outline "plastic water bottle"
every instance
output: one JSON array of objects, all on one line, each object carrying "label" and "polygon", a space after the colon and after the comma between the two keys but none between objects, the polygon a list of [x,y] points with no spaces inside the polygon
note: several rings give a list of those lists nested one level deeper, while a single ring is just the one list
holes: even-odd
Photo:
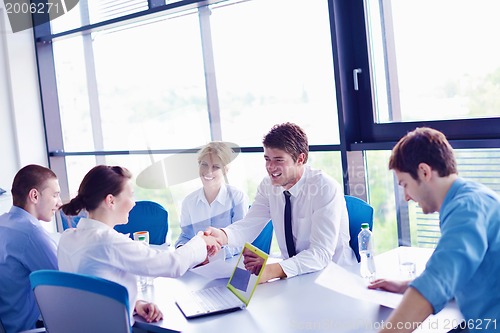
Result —
[{"label": "plastic water bottle", "polygon": [[360,271],[360,275],[367,280],[372,281],[375,279],[376,271],[374,259],[373,242],[374,242],[372,233],[369,229],[369,223],[362,223],[360,232],[358,235],[358,240],[359,252],[361,259]]},{"label": "plastic water bottle", "polygon": [[[148,277],[144,276],[139,276],[139,285],[141,290],[146,290],[148,285]],[[146,236],[140,235],[135,240],[147,243],[148,243],[148,238],[147,240]]]}]

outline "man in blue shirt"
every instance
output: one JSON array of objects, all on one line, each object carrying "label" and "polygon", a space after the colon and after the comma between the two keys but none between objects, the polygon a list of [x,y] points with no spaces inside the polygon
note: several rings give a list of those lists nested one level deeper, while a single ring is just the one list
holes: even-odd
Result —
[{"label": "man in blue shirt", "polygon": [[422,322],[431,314],[439,312],[454,297],[465,319],[463,326],[464,330],[487,332],[496,331],[500,322],[500,284],[498,280],[500,271],[500,197],[491,190],[480,184],[462,179],[458,175],[453,150],[442,133],[431,128],[418,128],[404,136],[393,149],[388,168],[393,169],[400,185],[404,188],[405,199],[417,201],[424,213],[440,212],[441,237],[422,274],[413,281],[398,282],[383,280],[375,280],[369,288],[380,288],[395,292],[404,292],[403,300],[385,323],[382,332],[390,331],[409,332],[413,326],[403,324]]},{"label": "man in blue shirt", "polygon": [[59,183],[53,171],[44,167],[36,165],[28,165],[21,169],[14,178],[12,189],[13,206],[9,212],[0,216],[0,317],[7,333],[35,328],[40,315],[30,283],[29,276],[31,272],[42,269],[57,269],[57,258],[56,254],[57,246],[43,227],[39,220],[50,222],[61,204]]}]

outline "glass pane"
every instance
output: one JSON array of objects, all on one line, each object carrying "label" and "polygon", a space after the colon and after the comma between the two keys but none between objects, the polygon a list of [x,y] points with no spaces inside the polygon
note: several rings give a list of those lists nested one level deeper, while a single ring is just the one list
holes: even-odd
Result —
[{"label": "glass pane", "polygon": [[498,86],[500,82],[500,50],[495,42],[500,32],[500,22],[497,18],[497,14],[500,10],[500,2],[496,0],[401,0],[397,1],[383,0],[365,0],[371,57],[372,74],[376,122],[382,123],[391,122],[429,120],[439,120],[494,117],[500,116]]},{"label": "glass pane", "polygon": [[191,148],[203,145],[210,140],[210,130],[208,117],[200,36],[197,15],[187,15],[115,31],[100,32],[92,35],[61,40],[54,43],[55,60],[66,150],[128,150],[178,148]]},{"label": "glass pane", "polygon": [[85,14],[87,12],[86,1],[79,0],[75,6],[64,14],[55,18],[50,21],[51,33],[54,34],[60,33],[65,31],[74,29],[78,28],[82,26],[82,14]]},{"label": "glass pane", "polygon": [[388,163],[391,151],[366,151],[367,178],[368,188],[368,202],[374,209],[374,219],[373,230],[375,237],[375,249],[376,253],[383,253],[398,246],[397,216],[396,212],[394,190],[394,181],[393,172],[388,169]]},{"label": "glass pane", "polygon": [[51,21],[51,30],[53,34],[59,33],[78,28],[86,25],[93,24],[124,16],[146,10],[148,9],[148,0],[129,0],[125,1],[121,0],[73,0],[71,1],[62,1],[59,5],[65,2],[73,4],[77,2],[76,6],[68,11],[64,14]]},{"label": "glass pane", "polygon": [[186,15],[115,32],[95,34],[93,46],[95,53],[96,72],[101,110],[103,141],[105,149],[122,149],[189,148],[200,146],[210,140],[210,132],[206,98],[200,35],[197,15]]},{"label": "glass pane", "polygon": [[86,64],[82,36],[70,38],[53,42],[54,58],[56,70],[57,89],[64,145],[66,151],[91,151],[95,150],[93,136],[89,103],[89,97],[86,73]]},{"label": "glass pane", "polygon": [[[165,207],[169,213],[169,239],[175,242],[180,233],[179,219],[182,201],[188,194],[202,186],[197,173],[197,154],[191,155],[195,170],[191,179],[169,186],[154,189],[141,187],[137,180],[138,176],[154,162],[163,160],[167,158],[172,158],[172,155],[117,155],[105,156],[105,165],[119,165],[127,168],[133,173],[135,186],[134,190],[135,200],[151,200],[159,203]],[[229,166],[228,177],[228,183],[246,192],[251,204],[253,202],[258,185],[267,175],[263,153],[240,153]],[[67,157],[66,160],[71,197],[76,196],[78,188],[85,174],[96,165],[94,156],[80,156],[78,157]],[[334,178],[341,182],[340,152],[316,152],[310,154],[310,164],[315,168],[320,168]],[[272,252],[279,252],[276,242],[273,242]],[[185,169],[191,167],[183,164],[180,169]],[[157,180],[160,184],[164,182]]]},{"label": "glass pane", "polygon": [[213,6],[210,16],[221,118],[222,133],[225,140],[235,142],[242,146],[260,146],[263,137],[274,124],[290,121],[299,124],[308,134],[311,144],[339,144],[337,109],[327,0],[305,2],[296,0],[255,0],[237,3],[232,5]]}]

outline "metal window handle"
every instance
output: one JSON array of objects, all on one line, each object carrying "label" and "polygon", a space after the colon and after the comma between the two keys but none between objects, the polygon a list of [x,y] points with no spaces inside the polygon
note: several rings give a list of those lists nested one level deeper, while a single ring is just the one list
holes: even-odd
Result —
[{"label": "metal window handle", "polygon": [[354,90],[357,91],[359,90],[358,74],[362,73],[362,69],[361,68],[357,68],[353,70],[353,74]]}]

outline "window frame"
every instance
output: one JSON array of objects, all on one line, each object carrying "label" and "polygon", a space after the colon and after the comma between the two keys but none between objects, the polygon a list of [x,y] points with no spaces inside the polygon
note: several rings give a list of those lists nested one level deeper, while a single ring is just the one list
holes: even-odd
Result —
[{"label": "window frame", "polygon": [[[363,170],[366,176],[366,160],[363,152],[367,150],[390,150],[401,137],[416,127],[429,126],[442,131],[448,138],[454,148],[500,148],[500,142],[500,117],[472,119],[410,122],[376,123],[374,117],[373,97],[371,83],[369,54],[364,0],[321,0],[328,3],[333,62],[335,77],[340,143],[336,145],[311,145],[310,151],[340,151],[342,164],[344,193],[351,194],[351,185],[363,183],[351,170]],[[96,156],[96,163],[102,163],[103,156],[117,154],[163,154],[175,151],[171,149],[150,151],[101,151],[97,141],[95,151],[64,152],[52,41],[76,35],[89,35],[93,32],[135,22],[145,17],[150,18],[223,2],[229,0],[185,0],[167,4],[163,1],[149,0],[147,10],[53,34],[51,33],[49,20],[33,29],[41,101],[50,167],[60,176],[61,198],[69,198],[69,194],[65,156],[86,155]],[[408,242],[409,232],[409,222],[404,202],[396,199],[398,232],[401,245]],[[218,108],[210,111],[211,125],[211,133],[214,140],[220,139],[220,122],[213,121],[220,117]],[[241,153],[262,151],[262,147],[241,147]],[[354,90],[354,70],[362,70],[357,76],[359,90]],[[211,50],[203,47],[204,59],[210,63]],[[89,94],[90,99],[96,98],[94,94]],[[368,200],[366,190],[364,199]],[[397,183],[394,189],[398,192]],[[396,198],[400,197],[396,192]]]}]

